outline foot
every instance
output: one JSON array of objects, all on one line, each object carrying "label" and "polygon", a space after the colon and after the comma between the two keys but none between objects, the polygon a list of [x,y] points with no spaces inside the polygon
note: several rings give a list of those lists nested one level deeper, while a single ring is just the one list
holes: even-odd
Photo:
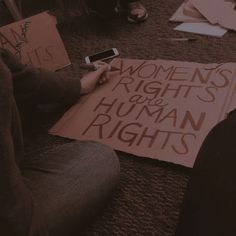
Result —
[{"label": "foot", "polygon": [[133,23],[140,23],[144,21],[148,18],[148,14],[146,9],[142,4],[140,1],[136,1],[128,3],[127,8],[127,18],[128,22]]}]

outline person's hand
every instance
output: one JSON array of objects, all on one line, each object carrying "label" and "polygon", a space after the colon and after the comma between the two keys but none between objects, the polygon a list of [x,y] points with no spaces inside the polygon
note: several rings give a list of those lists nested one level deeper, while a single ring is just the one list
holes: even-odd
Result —
[{"label": "person's hand", "polygon": [[107,80],[105,73],[107,71],[108,71],[109,66],[107,63],[99,61],[93,63],[96,69],[95,71],[87,73],[86,75],[81,78],[81,94],[86,94],[92,92],[98,84],[102,84],[106,82]]}]

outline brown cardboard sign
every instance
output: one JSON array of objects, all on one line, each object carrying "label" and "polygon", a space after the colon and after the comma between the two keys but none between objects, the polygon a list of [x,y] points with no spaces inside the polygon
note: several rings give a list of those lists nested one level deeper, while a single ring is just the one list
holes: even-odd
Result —
[{"label": "brown cardboard sign", "polygon": [[189,22],[187,23],[194,22],[205,22],[207,21],[206,18],[204,18],[200,12],[195,9],[192,4],[188,1],[184,1],[181,5],[176,11],[173,15],[172,17],[171,15],[170,21],[179,22]]},{"label": "brown cardboard sign", "polygon": [[61,38],[57,30],[56,25],[56,20],[50,15],[46,12],[44,12],[39,14],[13,23],[0,28],[0,47],[5,48],[9,50],[20,59],[23,63],[27,64],[31,64],[37,67],[41,67],[52,70],[56,70],[64,67],[70,64],[70,61],[64,46]]},{"label": "brown cardboard sign", "polygon": [[184,23],[175,27],[175,30],[212,36],[221,37],[228,31],[228,29],[236,30],[236,12],[234,8],[235,6],[235,0],[185,0],[183,4],[181,5],[170,19],[171,21],[184,22]]},{"label": "brown cardboard sign", "polygon": [[123,59],[117,58],[111,64],[119,68],[119,72],[107,72],[109,82],[99,87],[91,94],[85,97],[70,109],[49,132],[52,134],[79,140],[94,140],[109,145],[115,149],[141,156],[148,157],[192,167],[199,149],[206,135],[214,125],[224,118],[232,103],[232,97],[235,91],[235,77],[236,63],[212,64],[204,64],[189,62],[158,60],[145,60]]},{"label": "brown cardboard sign", "polygon": [[234,9],[235,4],[234,1],[214,0],[191,0],[191,2],[196,9],[212,24],[218,24],[223,27],[229,29],[236,30],[236,12]]},{"label": "brown cardboard sign", "polygon": [[192,5],[193,4],[189,1],[185,3],[183,11],[186,16],[189,16],[194,18],[195,19],[204,20],[204,18],[200,12],[196,10],[196,8]]}]

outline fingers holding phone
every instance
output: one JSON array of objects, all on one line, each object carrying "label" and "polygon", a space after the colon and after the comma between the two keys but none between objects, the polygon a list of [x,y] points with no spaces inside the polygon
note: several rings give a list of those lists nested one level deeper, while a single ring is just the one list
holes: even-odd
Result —
[{"label": "fingers holding phone", "polygon": [[81,80],[81,94],[86,94],[92,92],[98,84],[102,84],[106,82],[107,82],[106,72],[108,68],[108,64],[104,62],[100,63],[101,62],[97,62],[97,68],[95,71],[91,71],[84,75]]}]

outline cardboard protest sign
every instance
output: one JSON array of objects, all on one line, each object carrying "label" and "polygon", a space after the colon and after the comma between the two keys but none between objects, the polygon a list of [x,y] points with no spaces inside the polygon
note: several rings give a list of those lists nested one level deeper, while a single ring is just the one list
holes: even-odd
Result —
[{"label": "cardboard protest sign", "polygon": [[214,64],[204,64],[187,62],[160,60],[145,60],[115,59],[111,64],[119,68],[119,72],[107,72],[109,82],[97,88],[95,92],[85,97],[68,111],[49,132],[52,134],[79,140],[94,140],[109,145],[115,149],[141,156],[148,157],[192,167],[199,149],[206,135],[215,124],[224,118],[229,108],[233,104],[232,99],[235,92],[235,75],[236,63]]},{"label": "cardboard protest sign", "polygon": [[212,24],[218,24],[223,27],[230,29],[236,30],[236,12],[234,9],[235,4],[234,1],[216,0],[191,0],[192,5]]},{"label": "cardboard protest sign", "polygon": [[187,1],[184,6],[184,7],[183,11],[185,15],[195,18],[200,19],[198,20],[204,19],[201,13],[198,11],[196,9],[190,1]]},{"label": "cardboard protest sign", "polygon": [[189,1],[185,1],[185,2],[181,4],[181,5],[176,11],[173,15],[172,17],[171,15],[170,21],[179,22],[189,22],[187,23],[194,22],[204,22],[208,21],[200,14],[200,12],[193,8],[191,3]]},{"label": "cardboard protest sign", "polygon": [[0,47],[5,48],[9,50],[20,59],[23,63],[27,64],[31,64],[37,67],[41,67],[52,70],[56,70],[64,67],[70,64],[70,61],[60,36],[57,30],[56,25],[56,20],[46,12],[44,12],[39,14],[13,23],[0,28]]},{"label": "cardboard protest sign", "polygon": [[236,12],[234,8],[235,6],[235,0],[185,0],[183,4],[181,5],[170,19],[170,21],[185,22],[174,28],[176,30],[213,36],[221,37],[230,29],[236,30]]}]

